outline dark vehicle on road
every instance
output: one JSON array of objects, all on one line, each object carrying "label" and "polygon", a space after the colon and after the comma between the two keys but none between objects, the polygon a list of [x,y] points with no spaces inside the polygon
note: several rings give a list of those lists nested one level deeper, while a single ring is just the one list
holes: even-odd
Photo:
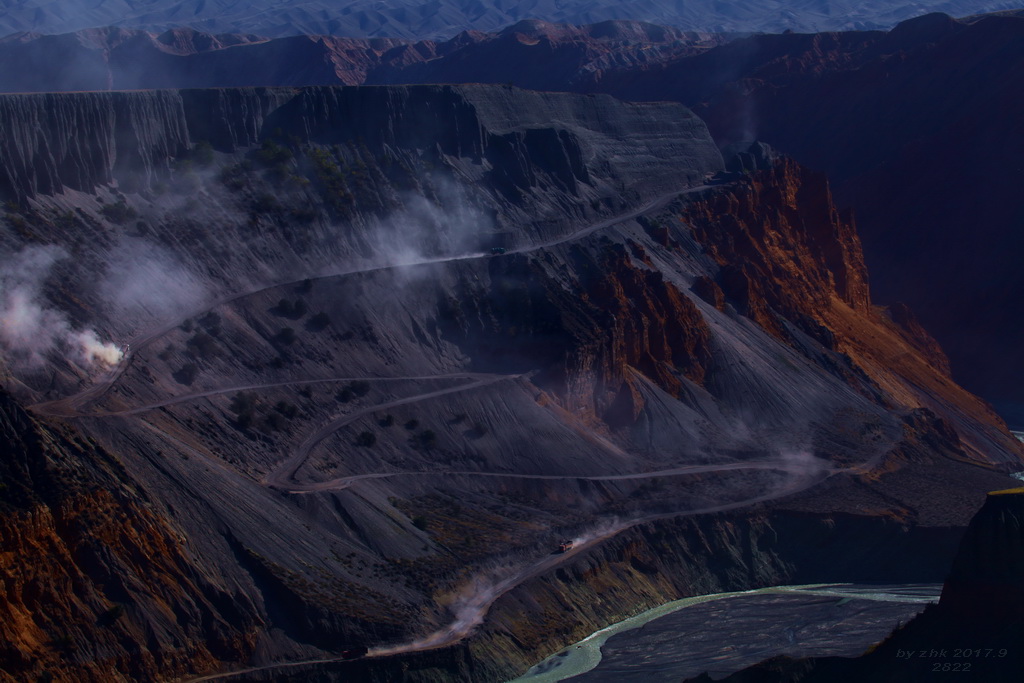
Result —
[{"label": "dark vehicle on road", "polygon": [[501,255],[506,253],[506,248],[502,247],[493,247],[490,251],[491,255]]},{"label": "dark vehicle on road", "polygon": [[573,540],[564,540],[559,543],[558,552],[563,553],[567,552],[573,548],[574,544]]},{"label": "dark vehicle on road", "polygon": [[345,660],[351,660],[358,659],[368,654],[368,648],[364,646],[359,646],[343,650],[341,653],[341,658]]}]

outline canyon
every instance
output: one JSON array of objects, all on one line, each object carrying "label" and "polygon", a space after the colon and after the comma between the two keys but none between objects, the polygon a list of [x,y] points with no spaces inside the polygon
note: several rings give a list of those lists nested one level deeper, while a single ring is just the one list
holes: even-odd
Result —
[{"label": "canyon", "polygon": [[[992,490],[1009,488],[1024,451],[991,407],[953,382],[940,347],[906,308],[875,305],[853,216],[836,208],[827,178],[759,143],[721,152],[704,121],[677,102],[624,102],[609,95],[531,92],[507,85],[410,85],[0,95],[3,215],[4,395],[3,549],[0,560],[4,680],[210,680],[235,671],[237,679],[502,680],[610,622],[680,596],[793,582],[942,580],[970,517]],[[576,541],[569,553],[554,552],[565,537]]]}]

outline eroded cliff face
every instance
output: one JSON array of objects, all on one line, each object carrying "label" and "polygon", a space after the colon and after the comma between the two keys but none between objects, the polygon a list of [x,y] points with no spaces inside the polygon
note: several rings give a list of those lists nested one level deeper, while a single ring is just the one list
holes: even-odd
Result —
[{"label": "eroded cliff face", "polygon": [[[717,284],[736,309],[776,335],[784,335],[776,315],[807,325],[809,334],[815,335],[814,323],[820,323],[835,297],[861,315],[867,313],[870,306],[867,272],[851,215],[843,217],[834,205],[826,179],[786,158],[764,170],[755,172],[748,183],[739,184],[734,191],[714,194],[686,208],[680,219],[695,226],[695,237],[720,267]],[[826,331],[820,341],[828,343]]]},{"label": "eroded cliff face", "polygon": [[[155,34],[105,29],[60,37],[17,36],[2,45],[11,89],[101,88],[433,82],[499,82],[534,88],[608,93],[635,100],[672,98],[695,108],[722,143],[761,137],[833,180],[840,205],[856,208],[878,299],[885,304],[908,301],[927,329],[943,343],[957,378],[1020,421],[1019,388],[1024,380],[1015,341],[1019,334],[1014,295],[1023,286],[1012,248],[1021,216],[1013,198],[1019,184],[1020,137],[1013,132],[1022,114],[1016,92],[1024,87],[1018,61],[1006,58],[1020,41],[1024,19],[1005,13],[960,21],[939,13],[916,17],[888,31],[751,36],[719,45],[716,38],[618,22],[577,28],[525,21],[498,34],[465,33],[447,42],[352,41],[306,37],[267,41],[249,36],[213,36],[184,31]],[[55,65],[48,75],[30,80],[22,75],[41,62]],[[277,65],[298,61],[305,67],[283,71]],[[978,353],[978,334],[983,334],[986,353]]]},{"label": "eroded cliff face", "polygon": [[[961,415],[1001,423],[988,406],[950,382],[944,354],[904,305],[887,310],[872,308],[866,268],[852,217],[836,210],[826,178],[784,158],[708,191],[704,191],[639,221],[647,246],[631,239],[567,253],[562,271],[509,258],[492,266],[490,292],[467,285],[443,306],[442,316],[462,340],[507,360],[529,358],[545,367],[537,382],[551,390],[569,410],[618,428],[635,426],[645,403],[636,381],[641,376],[676,398],[693,386],[717,392],[722,367],[708,319],[683,291],[687,279],[691,292],[718,311],[749,318],[768,333],[870,399],[907,410],[927,409],[950,421],[970,456],[986,461],[1006,449],[1014,452],[1018,446],[1005,436],[979,433]],[[666,253],[681,260],[700,259],[701,264],[681,282],[663,276],[657,259]],[[569,282],[559,273],[572,272]]]},{"label": "eroded cliff face", "polygon": [[[357,141],[378,150],[385,146],[425,151],[466,159],[467,163],[488,161],[494,184],[512,192],[537,185],[539,172],[550,174],[574,191],[576,183],[592,184],[584,165],[615,179],[623,189],[648,181],[692,181],[721,169],[721,159],[702,122],[683,108],[669,104],[623,105],[604,95],[588,98],[474,86],[330,88],[179,91],[13,95],[0,97],[0,120],[6,133],[3,145],[4,193],[15,199],[58,193],[65,188],[87,192],[117,182],[127,192],[149,191],[157,180],[168,181],[173,161],[185,159],[195,143],[204,142],[219,151],[230,152],[267,139],[326,145]],[[662,159],[689,159],[691,163],[671,170]],[[643,136],[621,139],[625,132],[639,129],[648,131]],[[551,121],[565,121],[568,127],[549,132]],[[648,155],[642,152],[664,144],[676,146]],[[619,153],[629,149],[629,164]]]},{"label": "eroded cliff face", "polygon": [[[707,253],[720,267],[712,279],[694,281],[694,291],[717,307],[728,303],[775,336],[807,351],[799,337],[806,335],[836,354],[831,371],[862,391],[911,409],[928,408],[955,422],[958,414],[966,413],[1001,423],[990,407],[949,380],[949,363],[941,349],[904,304],[885,310],[872,307],[865,263],[852,214],[837,211],[825,176],[807,170],[787,158],[753,172],[733,190],[714,193],[681,209],[677,219],[693,226],[695,239],[707,249]],[[961,422],[961,435],[970,451],[980,452],[988,439],[975,434]],[[939,403],[958,407],[951,411],[938,408]]]},{"label": "eroded cliff face", "polygon": [[606,77],[599,89],[629,98],[671,97],[696,109],[722,144],[756,137],[767,141],[808,166],[828,173],[841,205],[855,208],[877,298],[884,302],[906,301],[949,354],[957,381],[1018,415],[1024,369],[1015,348],[1020,325],[1011,313],[1021,286],[1020,271],[1004,247],[1014,243],[1021,210],[1011,198],[1019,181],[1020,136],[1013,132],[1023,112],[1020,100],[1007,94],[1022,89],[1024,74],[1017,60],[1007,59],[1024,36],[1024,18],[1013,15],[987,15],[960,22],[940,13],[908,20],[891,31],[808,35],[756,36],[645,70],[632,68]]}]

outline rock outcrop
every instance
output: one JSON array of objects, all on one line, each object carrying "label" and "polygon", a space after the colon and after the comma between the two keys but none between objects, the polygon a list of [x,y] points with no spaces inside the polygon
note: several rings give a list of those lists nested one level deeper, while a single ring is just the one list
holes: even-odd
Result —
[{"label": "rock outcrop", "polygon": [[[719,285],[738,310],[769,328],[774,324],[766,318],[765,306],[776,309],[788,318],[813,317],[828,308],[831,297],[835,297],[856,311],[866,313],[870,307],[868,281],[859,239],[850,214],[843,216],[834,205],[827,179],[821,174],[812,172],[786,158],[752,175],[750,184],[740,184],[734,192],[716,193],[686,208],[682,220],[695,225],[695,237],[722,268]],[[777,207],[775,212],[764,212],[763,206]]]}]

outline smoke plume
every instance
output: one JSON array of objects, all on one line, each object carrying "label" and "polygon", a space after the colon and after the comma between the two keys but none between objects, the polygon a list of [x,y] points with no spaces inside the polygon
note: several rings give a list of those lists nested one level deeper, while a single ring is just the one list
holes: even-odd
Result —
[{"label": "smoke plume", "polygon": [[42,288],[55,263],[67,255],[62,249],[52,246],[28,246],[12,256],[8,262],[0,266],[0,342],[11,365],[26,367],[36,367],[42,364],[47,355],[56,352],[64,355],[73,362],[83,367],[114,365],[121,360],[122,354],[115,344],[102,341],[93,329],[75,329],[61,311],[48,307],[42,294]]}]

